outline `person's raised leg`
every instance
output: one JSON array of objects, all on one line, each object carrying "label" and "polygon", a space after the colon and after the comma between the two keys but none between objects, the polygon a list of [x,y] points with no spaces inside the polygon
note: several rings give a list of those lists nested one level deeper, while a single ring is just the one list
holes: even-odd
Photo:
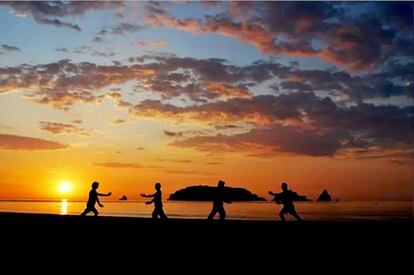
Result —
[{"label": "person's raised leg", "polygon": [[99,213],[98,212],[94,207],[93,209],[90,210],[94,213],[94,217],[97,217]]}]

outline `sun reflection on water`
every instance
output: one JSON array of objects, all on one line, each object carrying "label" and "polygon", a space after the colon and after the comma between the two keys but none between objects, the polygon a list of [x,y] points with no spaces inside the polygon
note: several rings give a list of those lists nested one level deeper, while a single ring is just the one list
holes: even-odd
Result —
[{"label": "sun reflection on water", "polygon": [[61,200],[60,209],[60,214],[63,215],[67,215],[68,211],[68,201],[67,199],[63,199]]}]

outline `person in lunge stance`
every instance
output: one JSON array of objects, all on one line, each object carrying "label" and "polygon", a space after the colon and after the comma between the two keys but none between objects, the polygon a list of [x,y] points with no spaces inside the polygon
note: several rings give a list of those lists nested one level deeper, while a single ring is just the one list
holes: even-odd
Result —
[{"label": "person in lunge stance", "polygon": [[99,200],[99,196],[109,196],[113,193],[110,192],[106,194],[102,194],[97,192],[97,190],[99,187],[99,182],[96,182],[96,181],[92,183],[92,188],[89,193],[89,197],[88,199],[86,208],[81,215],[82,216],[84,216],[90,212],[94,212],[94,216],[98,216],[99,212],[96,210],[95,205],[97,202],[100,207],[104,207],[102,203]]},{"label": "person in lunge stance", "polygon": [[280,217],[282,221],[286,221],[284,216],[287,212],[288,213],[295,217],[296,219],[300,221],[302,220],[298,215],[296,212],[293,202],[293,198],[294,198],[296,194],[292,190],[288,190],[288,186],[287,183],[283,182],[281,186],[282,188],[282,192],[280,193],[274,193],[270,191],[268,192],[269,194],[275,196],[274,200],[279,204],[283,204],[283,207],[279,214]]}]

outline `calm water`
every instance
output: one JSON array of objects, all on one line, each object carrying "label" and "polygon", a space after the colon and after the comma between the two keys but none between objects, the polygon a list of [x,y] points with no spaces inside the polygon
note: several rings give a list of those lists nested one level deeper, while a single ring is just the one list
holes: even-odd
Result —
[{"label": "calm water", "polygon": [[[331,202],[327,203],[315,202],[297,202],[296,205],[297,212],[306,220],[329,220],[333,221],[344,220],[413,220],[413,201],[365,201],[357,202],[355,201],[343,202]],[[0,201],[0,212],[8,212],[41,213],[69,215],[78,215],[84,210],[85,202],[73,202],[66,200],[60,201]],[[278,219],[277,215],[281,208],[281,206],[271,202],[244,202],[242,203],[234,203],[225,205],[228,219],[250,219],[271,220]],[[98,208],[101,216],[147,217],[150,217],[153,207],[141,202],[127,201],[129,202],[115,202],[103,201],[105,208]],[[206,218],[211,208],[211,203],[207,202],[165,202],[164,207],[166,214],[171,218]],[[288,215],[286,219],[292,219]]]}]

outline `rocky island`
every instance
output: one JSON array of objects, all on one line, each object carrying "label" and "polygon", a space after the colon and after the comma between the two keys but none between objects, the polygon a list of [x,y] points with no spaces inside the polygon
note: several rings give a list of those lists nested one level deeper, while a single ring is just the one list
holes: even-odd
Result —
[{"label": "rocky island", "polygon": [[[201,185],[197,186],[190,186],[179,190],[169,196],[168,200],[191,201],[210,201],[213,199],[214,193],[217,187],[209,186],[204,186]],[[264,198],[252,193],[244,188],[240,188],[224,187],[224,191],[226,198],[231,201],[265,201]]]},{"label": "rocky island", "polygon": [[331,196],[325,188],[317,200],[318,201],[331,201]]},{"label": "rocky island", "polygon": [[117,200],[125,201],[128,200],[127,196],[123,195],[122,197]]}]

